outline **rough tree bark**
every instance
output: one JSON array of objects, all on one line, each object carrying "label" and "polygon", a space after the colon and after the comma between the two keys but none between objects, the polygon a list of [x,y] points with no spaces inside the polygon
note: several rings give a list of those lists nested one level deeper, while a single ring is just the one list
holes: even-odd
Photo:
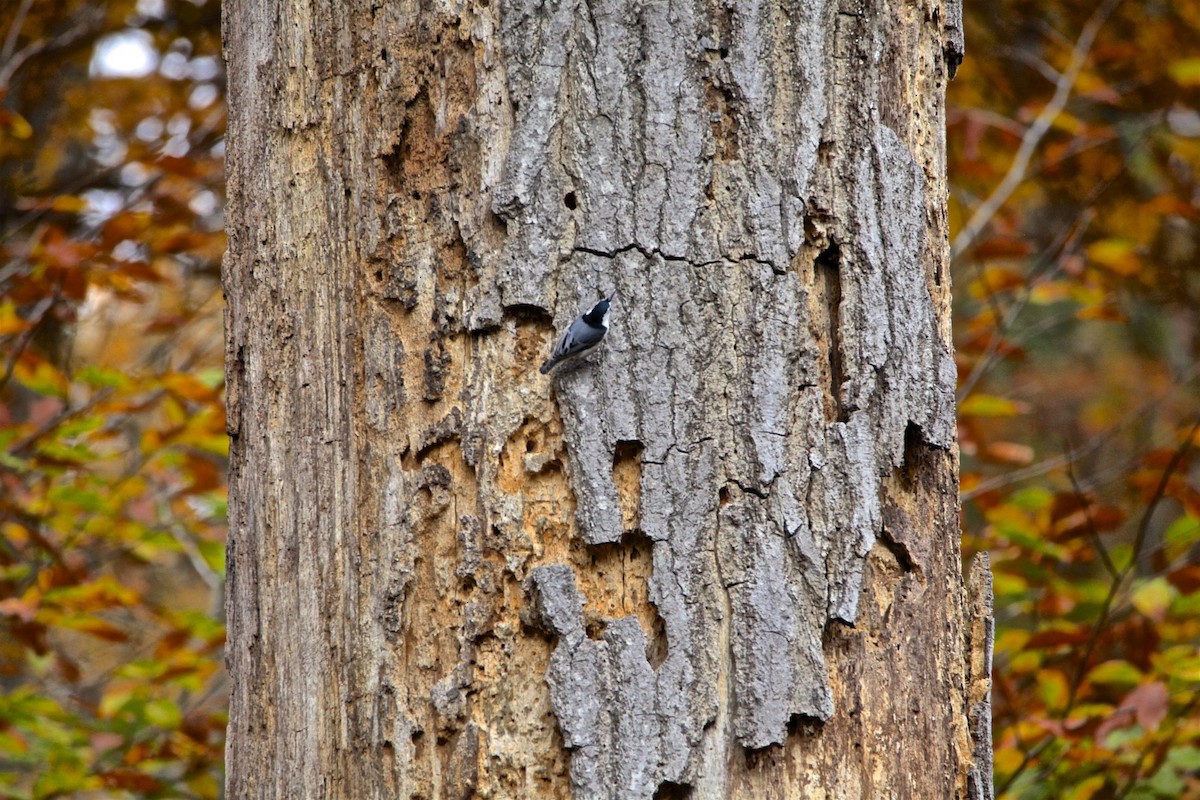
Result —
[{"label": "rough tree bark", "polygon": [[[964,581],[959,557],[943,120],[943,89],[961,54],[958,0],[469,0],[459,3],[226,0],[225,44],[229,67],[227,322],[231,451],[228,662],[233,680],[228,757],[229,797],[989,798],[990,592],[985,561]],[[556,330],[602,293],[616,292],[610,338],[583,362],[547,378],[536,372]]]}]

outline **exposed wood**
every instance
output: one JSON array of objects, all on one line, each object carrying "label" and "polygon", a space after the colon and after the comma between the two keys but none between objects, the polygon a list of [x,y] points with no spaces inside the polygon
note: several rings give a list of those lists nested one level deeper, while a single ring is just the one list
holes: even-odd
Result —
[{"label": "exposed wood", "polygon": [[[477,0],[456,6],[227,0],[225,36],[230,78],[228,316],[229,419],[232,447],[228,662],[234,679],[227,781],[229,797],[966,797],[980,796],[979,703],[987,680],[977,655],[959,555],[945,196],[943,93],[953,52],[953,2],[634,3]],[[562,327],[600,295],[615,291],[611,332],[601,348],[545,378],[536,371]]]}]

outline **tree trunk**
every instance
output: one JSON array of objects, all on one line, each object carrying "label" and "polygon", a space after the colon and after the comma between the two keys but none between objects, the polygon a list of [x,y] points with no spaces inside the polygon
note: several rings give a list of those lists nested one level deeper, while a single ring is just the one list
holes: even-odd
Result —
[{"label": "tree trunk", "polygon": [[[980,798],[991,796],[987,706],[990,612],[986,562],[975,566],[972,598],[962,578],[958,529],[943,120],[943,88],[962,50],[956,0],[868,0],[717,3],[485,0],[457,4],[226,0],[225,43],[229,66],[227,325],[231,451],[228,662],[233,680],[227,772],[229,797]],[[536,370],[563,325],[613,291],[612,331],[599,349],[545,377]]]}]

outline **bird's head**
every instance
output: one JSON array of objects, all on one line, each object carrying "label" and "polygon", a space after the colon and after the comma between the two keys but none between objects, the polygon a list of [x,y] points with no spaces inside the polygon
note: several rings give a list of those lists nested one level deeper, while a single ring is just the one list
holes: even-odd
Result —
[{"label": "bird's head", "polygon": [[583,317],[586,322],[590,325],[608,327],[608,317],[611,303],[615,295],[610,295],[609,297],[601,299],[595,303],[589,311]]}]

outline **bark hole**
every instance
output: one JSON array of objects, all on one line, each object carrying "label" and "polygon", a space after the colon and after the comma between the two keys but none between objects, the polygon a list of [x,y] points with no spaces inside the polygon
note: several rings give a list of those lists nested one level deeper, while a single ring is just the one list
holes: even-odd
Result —
[{"label": "bark hole", "polygon": [[828,358],[828,387],[825,400],[825,413],[827,421],[847,422],[850,418],[842,400],[842,385],[844,378],[841,351],[841,304],[840,247],[835,241],[822,251],[815,260],[815,293],[827,316],[826,343]]},{"label": "bark hole", "polygon": [[544,309],[538,306],[527,304],[515,304],[504,308],[505,316],[515,324],[515,357],[511,370],[514,377],[520,377],[536,370],[548,354],[554,335],[553,317]]},{"label": "bark hole", "polygon": [[901,570],[907,573],[913,571],[914,563],[911,554],[906,546],[885,526],[881,531],[878,541],[893,557]]},{"label": "bark hole", "polygon": [[586,621],[585,628],[585,632],[589,639],[596,641],[602,640],[605,631],[607,627],[607,620],[595,618],[590,618]]},{"label": "bark hole", "polygon": [[918,425],[910,421],[906,426],[904,440],[903,462],[900,469],[896,471],[906,489],[910,491],[917,485],[924,451],[927,446],[923,433]]},{"label": "bark hole", "polygon": [[652,668],[657,668],[667,657],[667,641],[665,625],[650,595],[650,578],[653,572],[652,541],[638,531],[630,531],[623,536],[620,542],[589,546],[590,560],[589,567],[575,570],[578,584],[586,599],[585,614],[589,637],[600,638],[607,621],[632,616],[638,620],[646,639],[646,657]]},{"label": "bark hole", "polygon": [[544,324],[549,327],[553,327],[553,316],[544,308],[537,305],[520,303],[505,306],[503,310],[505,315],[521,321],[526,321]]},{"label": "bark hole", "polygon": [[789,719],[787,725],[787,735],[789,739],[808,737],[818,734],[821,730],[823,726],[823,722],[818,718],[803,714],[793,714]]},{"label": "bark hole", "polygon": [[397,187],[406,187],[415,199],[421,198],[419,190],[427,190],[441,170],[429,169],[430,165],[444,164],[445,160],[437,141],[435,115],[426,90],[422,89],[413,100],[406,104],[406,114],[395,148],[384,156],[384,162],[388,169],[393,185]]},{"label": "bark hole", "polygon": [[688,785],[677,783],[670,781],[663,781],[657,788],[653,796],[653,800],[690,800],[694,793],[694,788]]},{"label": "bark hole", "polygon": [[548,477],[548,473],[556,473],[555,478],[561,483],[562,460],[560,455],[561,431],[558,424],[549,424],[527,416],[509,438],[499,456],[499,468],[497,474],[497,485],[504,492],[515,495],[523,495],[527,504],[537,500],[553,500],[551,495],[566,490],[565,485],[553,487],[550,495],[543,496],[537,489],[547,489],[534,476]]},{"label": "bark hole", "polygon": [[612,478],[617,490],[623,531],[629,532],[640,529],[641,484],[643,444],[639,441],[617,441],[613,457]]},{"label": "bark hole", "polygon": [[705,94],[706,106],[709,112],[710,128],[715,150],[714,159],[719,162],[731,162],[737,160],[739,155],[738,136],[740,124],[736,114],[736,98],[732,91],[720,81],[719,77],[714,76],[706,83]]}]

